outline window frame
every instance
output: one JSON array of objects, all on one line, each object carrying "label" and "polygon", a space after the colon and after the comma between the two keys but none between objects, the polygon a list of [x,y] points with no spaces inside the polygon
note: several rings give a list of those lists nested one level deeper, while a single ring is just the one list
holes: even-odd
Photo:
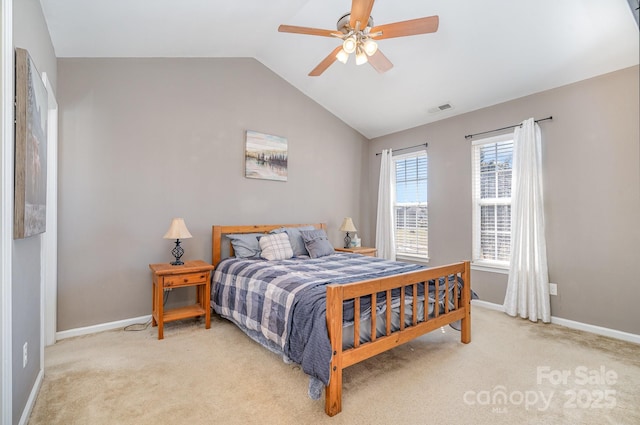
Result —
[{"label": "window frame", "polygon": [[397,167],[397,162],[408,159],[415,158],[422,156],[426,157],[426,172],[427,198],[424,204],[427,210],[427,246],[425,255],[406,253],[399,253],[398,250],[397,239],[394,240],[396,251],[396,259],[408,260],[418,262],[428,263],[430,258],[429,255],[429,242],[428,244],[429,226],[428,214],[429,208],[428,194],[429,176],[429,166],[428,153],[426,149],[422,149],[413,152],[398,154],[393,154],[392,158],[393,162],[393,186],[394,191],[393,196],[394,226],[394,232],[397,238],[396,207],[399,206],[408,206],[412,205],[421,206],[420,202],[414,203],[398,202],[397,195],[397,183],[396,179]]},{"label": "window frame", "polygon": [[[479,150],[481,146],[506,142],[510,142],[514,143],[514,137],[513,133],[508,133],[502,135],[494,136],[473,141],[471,146],[472,190],[472,258],[471,268],[476,270],[503,273],[508,274],[511,262],[491,259],[479,259],[481,250],[481,207],[484,205],[512,205],[512,195],[508,198],[496,198],[480,199],[480,175]],[[512,149],[512,166],[513,164],[513,147]],[[509,221],[512,218],[509,213]]]}]

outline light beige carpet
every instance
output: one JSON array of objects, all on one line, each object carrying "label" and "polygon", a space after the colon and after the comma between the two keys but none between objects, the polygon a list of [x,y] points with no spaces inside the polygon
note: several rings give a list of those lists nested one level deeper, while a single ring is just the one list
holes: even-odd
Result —
[{"label": "light beige carpet", "polygon": [[472,343],[467,345],[459,343],[459,332],[447,327],[344,371],[343,412],[331,419],[323,413],[324,400],[310,400],[307,395],[307,378],[297,366],[284,364],[280,358],[252,341],[232,324],[213,315],[211,330],[205,330],[203,323],[192,320],[171,323],[165,329],[165,340],[157,341],[157,329],[152,327],[140,332],[112,331],[60,341],[45,350],[45,378],[29,422],[33,425],[44,424],[388,424],[640,424],[640,346],[552,325],[535,324],[477,307],[472,312]]}]

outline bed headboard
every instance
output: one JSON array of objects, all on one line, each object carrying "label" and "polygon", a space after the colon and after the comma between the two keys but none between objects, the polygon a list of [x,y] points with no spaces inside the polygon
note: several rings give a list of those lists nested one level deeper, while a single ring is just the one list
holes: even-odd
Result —
[{"label": "bed headboard", "polygon": [[313,226],[317,229],[321,229],[326,231],[326,223],[314,223],[310,224],[287,224],[265,225],[248,225],[234,226],[212,225],[212,263],[215,267],[222,259],[223,246],[225,242],[229,244],[229,249],[230,255],[233,255],[233,248],[229,242],[231,242],[223,236],[228,234],[251,233],[267,233],[272,230],[284,227],[290,227]]}]

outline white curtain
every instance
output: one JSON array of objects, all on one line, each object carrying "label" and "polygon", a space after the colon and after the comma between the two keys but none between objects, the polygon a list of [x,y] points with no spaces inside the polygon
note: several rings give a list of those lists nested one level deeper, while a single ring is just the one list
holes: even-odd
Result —
[{"label": "white curtain", "polygon": [[549,288],[545,234],[541,163],[541,143],[540,128],[532,118],[524,121],[515,131],[514,136],[511,218],[511,253],[508,283],[504,304],[506,313],[512,316],[518,315],[535,322],[540,319],[544,322],[550,322],[550,311]]},{"label": "white curtain", "polygon": [[395,196],[395,179],[392,155],[392,149],[384,149],[381,154],[381,159],[378,198],[377,214],[376,235],[376,240],[377,256],[381,258],[392,260],[396,260],[395,239],[395,226],[393,204]]}]

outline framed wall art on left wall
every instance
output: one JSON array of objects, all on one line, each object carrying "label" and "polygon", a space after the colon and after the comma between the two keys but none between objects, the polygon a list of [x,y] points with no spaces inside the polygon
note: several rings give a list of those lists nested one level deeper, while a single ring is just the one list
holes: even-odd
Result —
[{"label": "framed wall art on left wall", "polygon": [[15,184],[14,239],[20,239],[43,233],[46,229],[46,197],[47,131],[48,97],[46,88],[37,70],[33,61],[25,49],[16,48],[16,72],[15,76],[16,86],[15,161]]}]

